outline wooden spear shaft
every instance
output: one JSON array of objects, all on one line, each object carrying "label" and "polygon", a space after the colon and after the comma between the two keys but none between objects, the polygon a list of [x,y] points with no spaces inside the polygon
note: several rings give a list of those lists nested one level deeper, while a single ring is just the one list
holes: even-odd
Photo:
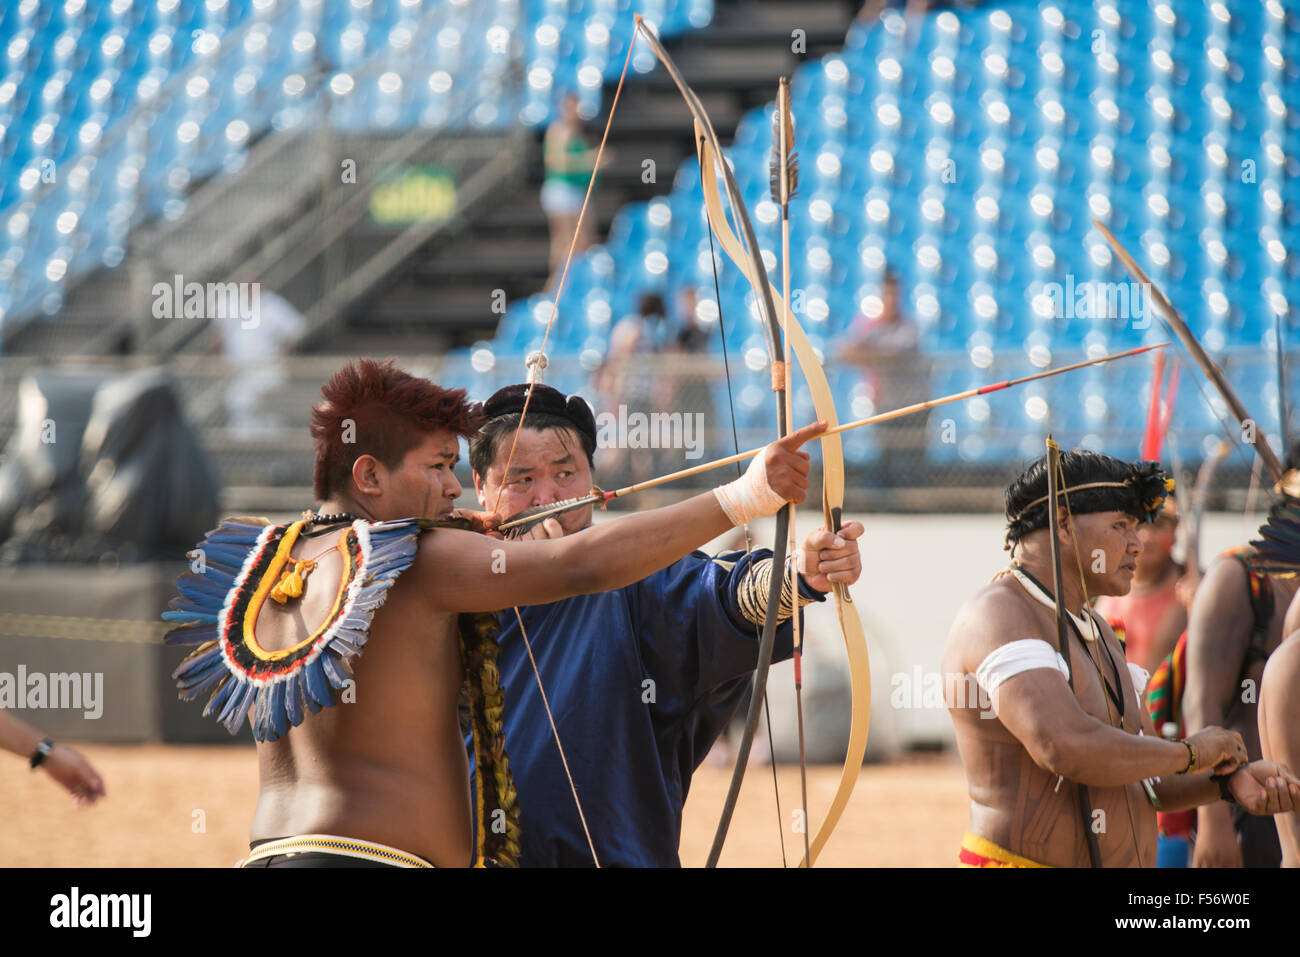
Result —
[{"label": "wooden spear shaft", "polygon": [[[1245,429],[1244,423],[1252,420],[1249,413],[1222,372],[1196,340],[1187,324],[1164,293],[1149,277],[1108,228],[1097,219],[1093,224],[1128,271],[1144,288],[1165,316],[1167,325],[1219,392],[1240,426]],[[1256,432],[1252,445],[1257,454],[1276,482],[1281,482],[1286,468],[1269,444],[1261,429]]]}]

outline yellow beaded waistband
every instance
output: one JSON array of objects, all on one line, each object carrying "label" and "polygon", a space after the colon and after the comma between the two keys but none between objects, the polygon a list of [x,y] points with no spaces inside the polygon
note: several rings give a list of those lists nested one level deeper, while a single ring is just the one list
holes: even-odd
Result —
[{"label": "yellow beaded waistband", "polygon": [[245,858],[237,863],[236,867],[244,867],[253,862],[274,856],[304,853],[322,853],[345,857],[377,861],[404,868],[433,868],[432,864],[416,855],[379,843],[358,839],[322,834],[309,834],[277,839],[259,845]]}]

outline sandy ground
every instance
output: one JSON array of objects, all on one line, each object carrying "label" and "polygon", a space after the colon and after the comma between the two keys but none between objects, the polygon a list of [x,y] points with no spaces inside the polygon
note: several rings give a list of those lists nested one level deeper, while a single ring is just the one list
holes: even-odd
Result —
[{"label": "sandy ground", "polygon": [[[0,762],[0,866],[127,867],[180,866],[228,867],[246,852],[248,830],[256,795],[256,765],[252,748],[225,746],[79,746],[105,778],[108,794],[98,805],[82,810],[42,772],[30,773],[17,759]],[[952,866],[967,817],[967,800],[960,766],[954,755],[928,755],[863,768],[850,803],[818,864],[838,866]],[[781,856],[771,768],[754,764],[749,769],[721,864],[728,866],[781,866]],[[695,776],[685,812],[680,856],[687,867],[704,864],[728,784],[729,771],[704,767]],[[800,790],[797,767],[778,767],[789,860],[797,864],[802,837],[789,831]],[[810,768],[808,789],[812,820],[819,823],[838,782],[839,768]]]}]

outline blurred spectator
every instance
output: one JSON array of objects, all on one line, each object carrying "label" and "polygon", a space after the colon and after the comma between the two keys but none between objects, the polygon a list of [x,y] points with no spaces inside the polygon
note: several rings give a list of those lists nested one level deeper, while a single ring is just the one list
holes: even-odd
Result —
[{"label": "blurred spectator", "polygon": [[[1159,528],[1158,524],[1138,528],[1144,548],[1128,599],[1102,598],[1096,605],[1119,634],[1127,632],[1126,658],[1152,671],[1144,697],[1154,725],[1160,734],[1170,740],[1186,736],[1182,716],[1182,691],[1186,683],[1186,620],[1201,578],[1197,547],[1186,538],[1197,533],[1184,526],[1188,557],[1184,572],[1173,579],[1174,603],[1166,604],[1162,615],[1157,612],[1169,588],[1167,568],[1163,579],[1156,569],[1162,555],[1170,552],[1174,535]],[[1191,836],[1197,820],[1197,809],[1157,812],[1157,868],[1186,868],[1191,855]],[[1173,530],[1181,525],[1175,498],[1168,498],[1158,518],[1171,517]],[[1183,622],[1183,630],[1163,657],[1156,657],[1169,639],[1167,630],[1175,620]],[[1136,597],[1139,579],[1159,583]],[[1129,605],[1137,606],[1131,627],[1124,617]],[[1165,565],[1181,568],[1169,558]]]},{"label": "blurred spectator", "polygon": [[[897,274],[887,269],[882,283],[879,313],[874,316],[859,314],[831,347],[839,362],[863,366],[862,389],[875,414],[911,404],[924,398],[918,361],[919,338],[917,326],[901,310]],[[914,456],[920,451],[911,439],[919,427],[915,417],[902,417],[874,426],[882,451],[879,478],[888,485],[909,475]]]},{"label": "blurred spectator", "polygon": [[[673,377],[660,375],[650,360],[653,355],[669,351],[675,344],[674,325],[667,320],[665,302],[659,293],[647,292],[640,296],[636,314],[626,316],[613,326],[607,358],[594,379],[598,404],[597,412],[610,412],[621,420],[629,416],[657,411],[671,411],[675,399]],[[607,451],[601,471],[621,475],[650,476],[655,466],[655,456],[650,448],[620,448]]]},{"label": "blurred spectator", "polygon": [[602,369],[600,387],[610,400],[647,404],[657,396],[650,372],[633,373],[627,368],[634,358],[664,351],[675,342],[674,327],[667,320],[665,302],[660,294],[652,292],[641,295],[636,314],[625,316],[611,330],[609,349]]},{"label": "blurred spectator", "polygon": [[293,305],[278,295],[260,287],[252,317],[240,317],[238,310],[231,308],[220,322],[223,355],[229,367],[229,383],[226,390],[227,425],[234,432],[244,436],[264,434],[281,424],[269,399],[277,389],[283,389],[288,374],[282,359],[291,352],[306,330],[306,321]]},{"label": "blurred spectator", "polygon": [[1094,607],[1109,621],[1122,620],[1127,659],[1152,673],[1167,654],[1171,653],[1187,622],[1187,608],[1180,596],[1179,582],[1184,579],[1184,567],[1172,559],[1172,551],[1179,523],[1176,501],[1170,496],[1153,523],[1139,526],[1137,534],[1143,546],[1129,593],[1122,596],[1101,596]]},{"label": "blurred spectator", "polygon": [[[544,157],[545,177],[540,196],[541,204],[549,222],[550,244],[548,290],[558,282],[559,274],[578,225],[579,216],[594,168],[596,152],[590,149],[583,133],[583,122],[579,114],[579,99],[572,93],[564,95],[558,116],[547,129],[544,140]],[[591,216],[583,217],[582,228],[574,248],[575,254],[586,249],[594,242]]]},{"label": "blurred spectator", "polygon": [[[1241,733],[1251,760],[1258,760],[1262,754],[1258,721],[1258,691],[1266,661],[1285,638],[1284,627],[1288,607],[1298,590],[1296,578],[1252,566],[1253,548],[1247,547],[1226,551],[1206,572],[1191,604],[1185,642],[1185,682],[1181,709],[1186,733],[1191,734],[1213,724]],[[1191,864],[1196,867],[1278,867],[1282,853],[1277,830],[1271,820],[1246,814],[1241,808],[1222,801],[1196,808],[1196,835]],[[1288,470],[1300,467],[1300,441],[1288,448],[1285,465]],[[1294,508],[1300,501],[1284,495],[1273,504],[1273,509]]]},{"label": "blurred spectator", "polygon": [[679,293],[676,320],[676,335],[678,348],[685,353],[708,354],[711,336],[708,330],[700,321],[698,315],[698,293],[694,286],[685,285]]},{"label": "blurred spectator", "polygon": [[[711,444],[712,451],[720,455],[725,450],[731,450],[731,435],[729,418],[725,423],[716,419],[709,377],[703,364],[688,363],[681,364],[673,378],[675,397],[672,402],[672,410],[696,417],[701,424],[703,434]],[[681,289],[677,300],[678,306],[673,324],[673,339],[668,349],[683,355],[707,356],[710,352],[711,336],[709,330],[700,322],[698,312],[699,302],[696,288],[688,284]]]},{"label": "blurred spectator", "polygon": [[878,399],[889,392],[885,381],[891,368],[888,358],[916,353],[919,341],[917,326],[902,313],[899,301],[898,276],[892,271],[886,271],[881,290],[881,309],[874,318],[860,313],[850,324],[837,345],[837,355],[844,361],[868,366],[873,380],[878,383],[872,397],[879,407]]}]

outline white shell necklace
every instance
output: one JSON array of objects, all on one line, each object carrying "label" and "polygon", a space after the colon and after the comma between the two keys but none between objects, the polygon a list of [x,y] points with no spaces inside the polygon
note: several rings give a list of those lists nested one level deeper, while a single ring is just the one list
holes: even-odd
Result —
[{"label": "white shell necklace", "polygon": [[[1031,596],[1054,612],[1058,605],[1047,592],[1017,566],[1013,564],[1010,571]],[[1087,641],[1094,642],[1100,639],[1100,633],[1086,601],[1081,609],[1084,613],[1081,617],[1075,615],[1066,608],[1066,613],[1075,624],[1080,635]]]}]

